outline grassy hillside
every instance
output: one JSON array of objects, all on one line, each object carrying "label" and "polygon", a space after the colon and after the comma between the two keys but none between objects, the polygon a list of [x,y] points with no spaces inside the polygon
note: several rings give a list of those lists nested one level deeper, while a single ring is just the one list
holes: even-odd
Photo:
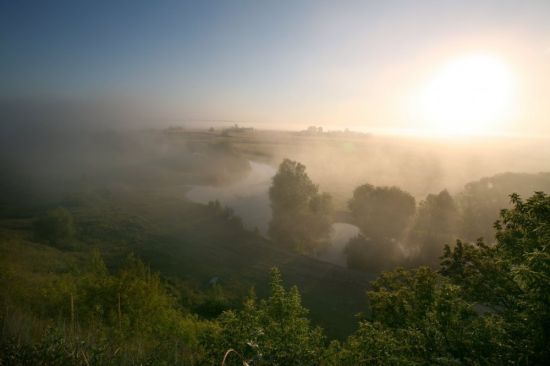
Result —
[{"label": "grassy hillside", "polygon": [[34,212],[26,218],[5,218],[0,225],[10,229],[2,243],[6,251],[11,247],[12,238],[17,237],[16,251],[11,249],[9,261],[22,270],[31,265],[37,249],[41,255],[52,257],[37,262],[43,263],[35,269],[41,273],[56,273],[57,263],[74,262],[92,248],[99,248],[110,268],[115,269],[129,253],[134,252],[155,270],[174,283],[183,282],[195,284],[199,291],[208,291],[215,285],[221,287],[225,293],[231,294],[231,305],[239,304],[251,287],[255,287],[259,295],[266,294],[270,267],[279,267],[287,283],[299,287],[303,296],[304,303],[311,311],[312,320],[326,329],[329,336],[341,338],[350,333],[356,324],[355,314],[366,310],[366,299],[365,292],[373,275],[352,271],[308,257],[278,249],[264,238],[243,228],[239,218],[233,215],[231,211],[216,205],[202,205],[144,192],[134,193],[119,192],[111,195],[89,194],[74,195],[63,203],[73,213],[78,230],[77,250],[68,252],[49,247],[46,243],[34,242],[31,230],[31,220]]},{"label": "grassy hillside", "polygon": [[[303,295],[304,303],[311,311],[312,319],[326,329],[329,335],[341,337],[350,332],[356,322],[354,314],[366,310],[365,292],[373,275],[352,271],[307,257],[278,249],[261,236],[243,229],[240,220],[222,208],[195,204],[186,201],[140,195],[117,201],[105,211],[118,213],[113,227],[137,225],[136,237],[126,238],[127,232],[121,233],[120,240],[126,241],[129,249],[134,251],[155,269],[161,272],[164,277],[197,281],[204,289],[215,282],[231,293],[244,296],[253,285],[261,295],[265,293],[270,267],[279,266],[288,285],[298,285]],[[117,254],[110,245],[103,247],[107,257]],[[81,220],[89,220],[83,211]],[[109,214],[99,214],[103,217]]]}]

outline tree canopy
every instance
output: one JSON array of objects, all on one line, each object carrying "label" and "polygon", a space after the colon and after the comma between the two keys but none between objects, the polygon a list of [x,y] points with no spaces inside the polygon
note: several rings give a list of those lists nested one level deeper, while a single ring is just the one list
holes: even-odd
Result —
[{"label": "tree canopy", "polygon": [[42,216],[35,220],[33,224],[34,234],[37,239],[46,241],[51,245],[61,247],[74,247],[74,240],[76,231],[72,214],[68,210],[63,207],[59,207],[48,211]]},{"label": "tree canopy", "polygon": [[456,205],[453,198],[446,189],[437,194],[429,194],[420,204],[411,229],[408,235],[407,244],[411,251],[411,259],[412,263],[419,263],[437,266],[441,252],[445,244],[450,244],[456,240],[459,220],[460,216]]},{"label": "tree canopy", "polygon": [[348,267],[371,272],[391,269],[404,256],[399,247],[403,235],[416,209],[415,200],[413,196],[397,187],[377,187],[367,184],[355,188],[352,199],[348,203],[354,221],[360,230],[360,234],[349,241],[345,249]]},{"label": "tree canopy", "polygon": [[332,211],[332,201],[330,195],[319,192],[318,186],[313,183],[307,174],[305,166],[297,162],[286,159],[280,164],[277,174],[273,178],[273,183],[269,190],[272,212],[272,219],[269,226],[269,235],[278,245],[304,253],[309,253],[313,252],[326,244],[330,233],[332,221],[331,217]]},{"label": "tree canopy", "polygon": [[357,225],[365,236],[373,238],[399,239],[405,229],[410,218],[415,212],[415,200],[413,196],[397,187],[376,187],[369,184],[365,184],[355,189],[352,198],[349,202],[349,207]]},{"label": "tree canopy", "polygon": [[320,328],[312,326],[307,318],[308,310],[302,306],[301,299],[298,289],[293,286],[289,291],[284,288],[281,274],[277,268],[273,268],[271,272],[270,293],[269,297],[259,301],[253,292],[246,300],[242,310],[224,312],[220,318],[220,330],[208,342],[213,364],[218,362],[220,355],[230,349],[234,349],[237,355],[225,365],[242,365],[244,361],[261,365],[320,365],[325,345],[325,338]]},{"label": "tree canopy", "polygon": [[501,319],[506,336],[505,341],[508,358],[517,360],[518,364],[548,364],[550,359],[550,196],[541,192],[537,192],[524,202],[517,194],[511,195],[512,208],[501,211],[499,220],[495,223],[496,233],[496,244],[492,246],[485,245],[481,239],[475,245],[459,242],[453,249],[446,245],[440,272],[461,287],[464,297],[488,308]]}]

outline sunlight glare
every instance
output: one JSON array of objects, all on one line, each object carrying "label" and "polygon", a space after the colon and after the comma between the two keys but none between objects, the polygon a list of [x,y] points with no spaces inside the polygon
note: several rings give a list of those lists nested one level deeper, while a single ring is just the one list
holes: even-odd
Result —
[{"label": "sunlight glare", "polygon": [[438,133],[454,135],[493,133],[513,114],[514,90],[512,73],[508,65],[497,57],[485,55],[473,55],[454,60],[439,69],[432,80],[427,83],[420,93],[417,106],[420,110],[420,114],[427,128]]}]

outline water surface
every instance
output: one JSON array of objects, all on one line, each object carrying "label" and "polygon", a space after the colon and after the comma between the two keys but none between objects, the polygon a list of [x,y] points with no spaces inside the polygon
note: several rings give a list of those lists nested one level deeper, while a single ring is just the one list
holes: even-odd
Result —
[{"label": "water surface", "polygon": [[[244,225],[249,229],[257,228],[263,235],[267,235],[268,224],[271,219],[271,211],[268,192],[272,182],[272,178],[276,173],[276,168],[268,164],[253,161],[249,161],[251,169],[247,175],[239,181],[225,186],[194,186],[187,192],[186,197],[191,201],[205,204],[211,201],[218,200],[222,205],[232,208],[238,216],[242,218]],[[359,229],[355,226],[350,224],[337,222],[332,225],[331,245],[315,257],[319,259],[346,267],[346,259],[344,253],[344,249],[348,241],[359,233]]]},{"label": "water surface", "polygon": [[253,161],[249,161],[251,169],[247,175],[239,181],[225,186],[194,186],[187,192],[186,197],[193,202],[204,203],[211,201],[217,200],[224,206],[232,208],[238,216],[242,218],[244,225],[249,229],[258,228],[262,234],[266,234],[269,221],[271,220],[271,211],[268,193],[272,178],[276,172],[276,168],[268,164]]}]

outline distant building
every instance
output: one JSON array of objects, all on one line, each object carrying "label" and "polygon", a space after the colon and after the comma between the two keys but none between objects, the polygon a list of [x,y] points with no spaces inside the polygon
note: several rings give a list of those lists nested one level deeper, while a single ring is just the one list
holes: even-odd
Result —
[{"label": "distant building", "polygon": [[323,127],[319,126],[320,127],[314,126],[309,126],[304,132],[307,134],[314,135],[318,134],[322,134],[323,132]]},{"label": "distant building", "polygon": [[224,134],[233,133],[252,133],[254,130],[254,128],[250,127],[239,127],[239,125],[238,124],[234,124],[234,126],[224,129],[223,132]]}]

